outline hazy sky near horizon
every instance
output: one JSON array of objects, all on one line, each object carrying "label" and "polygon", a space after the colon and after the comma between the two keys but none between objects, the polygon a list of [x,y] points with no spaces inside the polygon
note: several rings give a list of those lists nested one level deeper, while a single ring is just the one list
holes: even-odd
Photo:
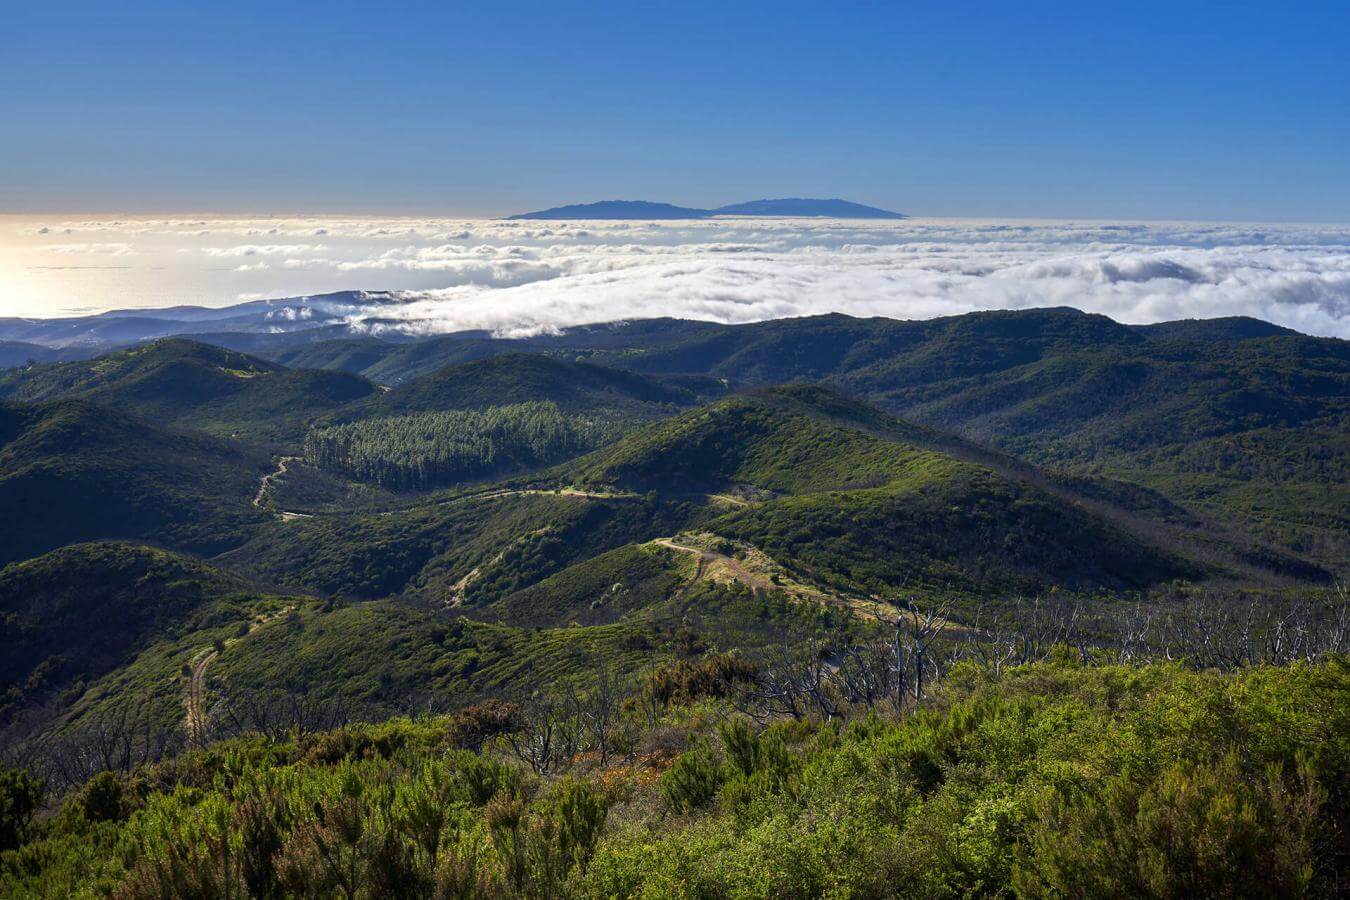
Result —
[{"label": "hazy sky near horizon", "polygon": [[[1253,316],[1313,334],[1350,338],[1350,225],[1249,225],[1160,222],[934,219],[879,221],[739,218],[684,222],[567,222],[405,217],[166,218],[0,217],[0,316],[69,316],[122,308],[150,309],[185,304],[221,307],[252,299],[302,298],[265,307],[263,323],[309,319],[308,309],[338,316],[359,330],[390,329],[418,334],[485,328],[501,334],[528,333],[586,323],[664,316],[735,322],[832,312],[910,319],[989,310],[1068,305],[1130,323],[1236,315]],[[312,296],[333,291],[384,291],[396,294],[328,300]]]},{"label": "hazy sky near horizon", "polygon": [[1350,4],[1339,2],[946,3],[261,3],[201,4],[148,0],[127,4],[52,1],[8,4],[0,38],[0,212],[202,212],[490,215],[600,198],[653,199],[702,206],[774,196],[837,196],[923,216],[1056,217],[1350,222]]}]

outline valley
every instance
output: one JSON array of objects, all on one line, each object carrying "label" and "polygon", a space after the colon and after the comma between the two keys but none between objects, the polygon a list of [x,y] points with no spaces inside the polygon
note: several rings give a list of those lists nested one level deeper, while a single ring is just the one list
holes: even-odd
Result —
[{"label": "valley", "polygon": [[[409,777],[389,739],[424,761],[448,728],[481,766],[520,762],[546,793],[568,772],[629,785],[603,802],[636,817],[751,815],[697,793],[770,797],[852,741],[907,740],[942,719],[1005,703],[1051,716],[1036,679],[1098,692],[1097,679],[1220,691],[1258,679],[1321,679],[1343,693],[1350,549],[1346,465],[1350,356],[1343,343],[1237,321],[1134,328],[1063,309],[912,322],[834,316],[733,326],[664,320],[575,329],[525,339],[436,336],[413,342],[347,338],[291,345],[289,335],[250,336],[251,353],[180,337],[0,372],[0,504],[0,636],[11,649],[0,668],[0,750],[40,769],[53,790],[73,797],[99,780],[185,784],[179,765],[245,766],[264,779],[283,758],[314,779],[345,766]],[[906,785],[937,798],[943,789],[916,756]],[[1281,715],[1312,716],[1296,684]],[[58,844],[90,836],[89,822],[50,836]],[[1086,698],[1098,725],[1122,711]],[[743,743],[747,757],[744,786],[730,773]],[[136,787],[151,805],[171,803],[158,787]],[[625,849],[605,843],[612,875]]]}]

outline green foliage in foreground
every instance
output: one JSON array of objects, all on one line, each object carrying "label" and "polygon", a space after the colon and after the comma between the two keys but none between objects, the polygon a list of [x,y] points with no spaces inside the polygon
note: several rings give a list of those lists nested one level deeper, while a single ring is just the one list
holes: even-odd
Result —
[{"label": "green foliage in foreground", "polygon": [[184,756],[117,783],[105,777],[76,793],[17,850],[0,856],[2,895],[265,896],[888,897],[1333,896],[1343,885],[1350,757],[1350,665],[1335,657],[1325,664],[1253,669],[1230,675],[1191,672],[1175,665],[1091,668],[1059,661],[1008,670],[998,680],[973,667],[953,671],[928,708],[897,722],[872,717],[845,723],[780,722],[761,731],[718,702],[667,710],[643,740],[605,765],[580,760],[561,778],[534,777],[492,749],[480,755],[453,749],[458,719],[405,720],[272,744],[246,738]]},{"label": "green foliage in foreground", "polygon": [[593,417],[563,415],[554,403],[546,401],[487,407],[482,410],[443,411],[361,421],[312,430],[304,441],[305,456],[316,465],[394,490],[415,490],[477,478],[503,471],[553,463],[612,441],[622,434],[622,424]]}]

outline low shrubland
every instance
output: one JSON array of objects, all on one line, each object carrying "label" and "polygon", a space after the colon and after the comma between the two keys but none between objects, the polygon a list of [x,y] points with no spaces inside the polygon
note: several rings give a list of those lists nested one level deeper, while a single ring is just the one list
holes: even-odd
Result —
[{"label": "low shrubland", "polygon": [[[1350,666],[1343,657],[1219,673],[1170,664],[1092,665],[1063,648],[1041,662],[1000,671],[962,662],[901,716],[860,706],[835,716],[773,717],[737,688],[749,674],[727,657],[650,674],[629,693],[608,691],[609,704],[587,694],[572,714],[549,719],[559,755],[552,767],[529,765],[529,748],[544,739],[541,703],[480,705],[450,717],[406,719],[272,740],[239,737],[127,774],[104,774],[66,796],[52,815],[35,823],[23,814],[34,785],[12,774],[3,779],[5,836],[0,892],[7,896],[594,896],[1021,896],[1028,897],[1331,896],[1344,889],[1350,749]],[[595,722],[601,714],[609,720],[607,753],[600,755]]]}]

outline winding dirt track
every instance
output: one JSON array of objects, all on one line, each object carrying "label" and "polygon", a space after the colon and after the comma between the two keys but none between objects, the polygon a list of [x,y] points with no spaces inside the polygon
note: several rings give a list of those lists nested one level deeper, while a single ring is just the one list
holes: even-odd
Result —
[{"label": "winding dirt track", "polygon": [[[189,747],[200,747],[206,743],[207,731],[207,693],[205,679],[208,667],[220,656],[214,646],[200,650],[190,663],[190,676],[183,689],[184,725]],[[251,622],[247,633],[239,638],[228,639],[225,643],[227,647],[275,619],[293,610],[295,606],[289,606],[276,613],[262,616]]]},{"label": "winding dirt track", "polygon": [[209,648],[195,656],[191,666],[191,674],[185,689],[183,699],[185,710],[185,730],[189,747],[199,747],[205,743],[206,733],[206,701],[205,678],[206,670],[219,654],[214,648]]},{"label": "winding dirt track", "polygon": [[[455,505],[476,500],[488,500],[511,496],[534,495],[568,497],[596,500],[623,501],[633,501],[643,499],[641,494],[623,491],[585,490],[577,488],[566,487],[562,488],[527,488],[494,490],[462,495],[428,504],[435,506]],[[269,509],[283,521],[314,518],[316,514],[280,509],[268,498],[274,482],[287,474],[289,464],[301,461],[303,456],[284,456],[278,458],[277,470],[263,476],[252,503],[258,509]],[[697,497],[712,502],[734,507],[744,507],[753,505],[744,499],[731,494],[719,493],[677,495],[692,498]],[[401,510],[389,509],[378,513],[383,516],[389,516]]]},{"label": "winding dirt track", "polygon": [[[295,456],[284,456],[278,458],[278,467],[275,472],[264,475],[261,480],[258,490],[253,500],[253,505],[258,508],[263,508],[269,491],[274,481],[287,473],[287,465],[292,462],[300,461],[301,457]],[[277,510],[278,514],[284,518],[289,517],[308,517],[302,513],[294,513]]]}]

